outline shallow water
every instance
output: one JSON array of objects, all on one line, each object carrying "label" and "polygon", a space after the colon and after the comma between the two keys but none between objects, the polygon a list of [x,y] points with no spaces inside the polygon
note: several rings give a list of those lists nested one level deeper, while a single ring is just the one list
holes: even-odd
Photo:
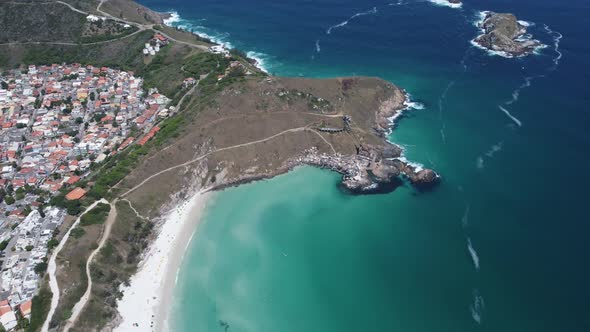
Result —
[{"label": "shallow water", "polygon": [[[587,235],[586,190],[590,184],[587,170],[590,141],[588,108],[590,75],[587,61],[590,51],[585,34],[590,28],[588,1],[466,1],[460,10],[437,5],[427,1],[365,1],[341,0],[293,1],[145,0],[144,4],[159,10],[175,10],[181,19],[174,23],[199,31],[258,56],[270,73],[291,76],[322,77],[353,75],[380,76],[406,89],[425,108],[407,113],[392,133],[391,140],[405,147],[405,157],[433,168],[443,176],[443,183],[433,192],[419,194],[405,186],[388,195],[348,196],[337,190],[338,175],[306,167],[272,180],[227,190],[217,197],[192,243],[181,270],[172,319],[178,331],[222,331],[220,320],[230,325],[229,331],[472,331],[590,331],[586,300],[590,296]],[[548,46],[537,55],[514,59],[491,56],[469,44],[479,31],[474,24],[480,10],[509,11],[531,24],[528,32]]]}]

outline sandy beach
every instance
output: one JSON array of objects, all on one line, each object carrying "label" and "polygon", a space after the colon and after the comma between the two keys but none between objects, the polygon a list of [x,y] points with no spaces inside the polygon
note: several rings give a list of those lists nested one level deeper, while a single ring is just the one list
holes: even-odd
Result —
[{"label": "sandy beach", "polygon": [[116,327],[114,331],[168,331],[167,318],[176,281],[176,277],[186,249],[197,228],[207,203],[213,194],[200,191],[188,200],[180,204],[166,217],[165,222],[160,227],[157,238],[151,245],[147,254],[140,264],[138,272],[131,279],[130,286],[122,289],[124,296],[118,303],[118,309],[122,319],[121,323]]}]

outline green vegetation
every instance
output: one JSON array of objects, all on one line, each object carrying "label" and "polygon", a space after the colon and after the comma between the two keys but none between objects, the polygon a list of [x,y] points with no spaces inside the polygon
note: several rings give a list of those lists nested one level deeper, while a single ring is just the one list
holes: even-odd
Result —
[{"label": "green vegetation", "polygon": [[73,238],[78,239],[82,237],[86,232],[83,228],[79,227],[76,227],[71,230],[70,234]]},{"label": "green vegetation", "polygon": [[95,259],[90,269],[93,282],[92,293],[89,301],[80,316],[78,325],[81,330],[85,328],[101,330],[107,322],[111,321],[116,314],[117,306],[117,300],[121,298],[122,294],[119,289],[122,284],[128,284],[131,276],[135,273],[140,259],[141,252],[147,247],[149,238],[155,224],[137,217],[127,202],[119,201],[117,205],[117,222],[113,226],[110,238]]},{"label": "green vegetation", "polygon": [[0,251],[4,251],[9,243],[9,240],[5,240],[1,242],[0,243]]},{"label": "green vegetation", "polygon": [[87,212],[81,217],[80,222],[80,226],[85,226],[104,223],[111,209],[109,204],[99,203],[94,208]]},{"label": "green vegetation", "polygon": [[49,311],[51,300],[53,295],[47,286],[42,286],[40,290],[38,295],[34,296],[32,300],[31,316],[30,320],[30,324],[27,329],[26,332],[35,332],[40,330]]}]

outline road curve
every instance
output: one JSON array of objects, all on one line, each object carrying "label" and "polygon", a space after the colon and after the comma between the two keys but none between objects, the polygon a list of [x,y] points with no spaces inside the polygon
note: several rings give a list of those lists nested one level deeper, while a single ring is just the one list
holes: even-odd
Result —
[{"label": "road curve", "polygon": [[101,250],[109,236],[113,225],[117,215],[116,207],[117,199],[110,204],[111,208],[108,216],[103,230],[101,239],[97,247],[90,255],[86,263],[87,288],[85,292],[78,302],[74,306],[72,310],[72,314],[66,323],[66,325],[63,331],[66,332],[74,325],[83,309],[90,298],[92,286],[92,280],[90,271],[90,267],[94,257]]},{"label": "road curve", "polygon": [[48,265],[49,283],[51,291],[53,294],[51,301],[51,304],[49,312],[43,325],[41,331],[43,332],[47,332],[49,328],[49,324],[54,314],[56,309],[59,302],[60,295],[59,288],[56,277],[55,273],[57,268],[56,261],[57,256],[67,241],[72,230],[80,223],[81,217],[97,205],[97,204],[102,203],[109,204],[104,198],[100,200],[95,202],[86,209],[76,220],[68,230],[60,242],[58,246],[54,249],[53,253],[50,258]]}]

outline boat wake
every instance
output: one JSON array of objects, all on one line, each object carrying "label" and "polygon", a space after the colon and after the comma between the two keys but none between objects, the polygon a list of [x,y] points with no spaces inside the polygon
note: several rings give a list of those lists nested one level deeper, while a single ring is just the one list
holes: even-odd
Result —
[{"label": "boat wake", "polygon": [[556,57],[553,60],[554,65],[551,70],[555,70],[559,64],[559,62],[561,59],[563,55],[559,49],[561,39],[564,38],[562,34],[553,30],[549,28],[549,26],[545,24],[544,27],[545,30],[553,39],[554,52],[556,53]]},{"label": "boat wake", "polygon": [[470,307],[471,312],[473,320],[477,323],[481,325],[483,312],[485,309],[485,305],[483,297],[481,295],[477,289],[473,289],[473,301]]},{"label": "boat wake", "polygon": [[340,28],[347,25],[352,20],[359,17],[368,15],[372,15],[377,14],[377,7],[373,7],[372,9],[365,12],[356,13],[348,19],[338,24],[331,26],[326,30],[326,34],[331,34],[331,32],[335,29]]},{"label": "boat wake", "polygon": [[499,109],[507,115],[517,126],[522,127],[522,122],[517,118],[510,113],[507,109],[502,106],[498,105]]}]

